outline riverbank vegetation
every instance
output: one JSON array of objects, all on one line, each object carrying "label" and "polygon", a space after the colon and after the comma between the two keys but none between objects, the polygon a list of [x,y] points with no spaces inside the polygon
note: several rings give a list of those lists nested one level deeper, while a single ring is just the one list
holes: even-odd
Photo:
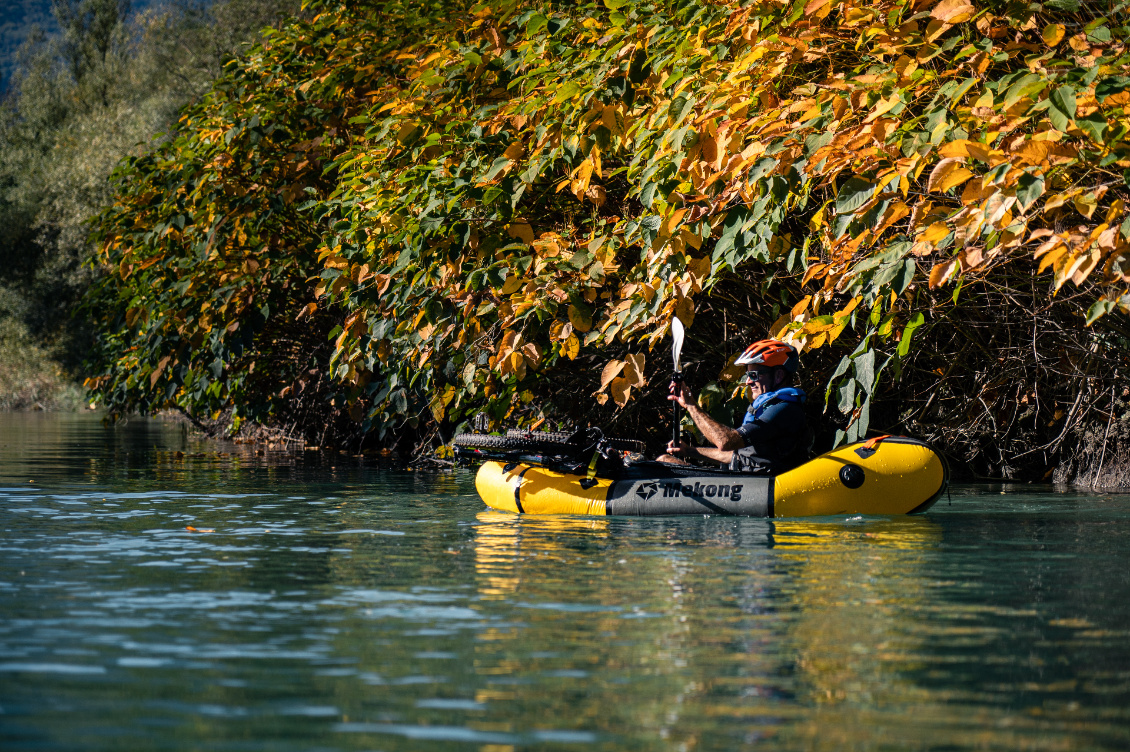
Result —
[{"label": "riverbank vegetation", "polygon": [[115,174],[116,197],[96,223],[98,281],[87,306],[98,327],[89,386],[113,411],[175,407],[199,419],[276,424],[318,443],[416,445],[443,441],[475,414],[498,426],[592,423],[659,441],[665,432],[666,337],[673,315],[689,326],[691,375],[705,405],[723,416],[741,405],[727,359],[768,330],[803,347],[804,377],[828,444],[876,431],[913,433],[941,444],[966,476],[1071,480],[1108,472],[1128,456],[1123,434],[1095,427],[1125,426],[1130,296],[1129,145],[1130,63],[1126,3],[967,3],[962,0],[593,3],[340,3],[312,2],[313,19],[286,25],[237,62],[182,116],[170,138],[125,161]]},{"label": "riverbank vegetation", "polygon": [[225,63],[289,8],[296,12],[300,4],[259,0],[222,0],[208,4],[185,0],[151,7],[135,17],[124,0],[56,0],[53,7],[61,32],[55,36],[32,35],[19,54],[17,72],[0,106],[0,407],[53,409],[82,404],[79,373],[91,342],[91,327],[74,310],[93,279],[93,270],[83,264],[92,254],[87,238],[90,219],[110,203],[114,192],[107,178],[125,155],[138,152],[176,122],[178,109],[201,94],[221,74]]}]

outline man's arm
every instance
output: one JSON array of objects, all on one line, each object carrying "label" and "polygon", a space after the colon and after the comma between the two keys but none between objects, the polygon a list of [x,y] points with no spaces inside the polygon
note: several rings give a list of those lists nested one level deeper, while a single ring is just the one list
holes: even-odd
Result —
[{"label": "man's arm", "polygon": [[670,442],[667,450],[669,454],[683,459],[698,458],[716,462],[723,466],[728,465],[735,452],[709,447],[694,447],[683,443],[677,444]]},{"label": "man's arm", "polygon": [[[685,409],[705,438],[719,450],[732,455],[733,450],[739,449],[745,446],[745,439],[733,428],[719,423],[699,408],[696,401],[685,384],[680,384],[668,398],[677,402]],[[712,456],[707,459],[717,459]],[[728,456],[725,461],[730,461]],[[699,452],[705,451],[700,448]]]}]

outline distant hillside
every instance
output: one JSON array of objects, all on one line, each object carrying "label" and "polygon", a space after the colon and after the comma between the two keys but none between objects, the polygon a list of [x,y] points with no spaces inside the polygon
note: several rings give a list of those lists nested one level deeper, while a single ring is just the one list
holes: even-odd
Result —
[{"label": "distant hillside", "polygon": [[51,4],[50,0],[6,0],[0,11],[0,86],[6,87],[15,64],[15,54],[33,26],[38,25],[46,30],[57,30],[50,10]]},{"label": "distant hillside", "polygon": [[[47,34],[58,33],[58,27],[51,12],[52,0],[1,0],[0,5],[0,90],[6,89],[15,68],[17,51],[27,38],[32,28],[38,25]],[[165,0],[133,0],[132,7],[134,12],[153,5],[161,4]]]}]

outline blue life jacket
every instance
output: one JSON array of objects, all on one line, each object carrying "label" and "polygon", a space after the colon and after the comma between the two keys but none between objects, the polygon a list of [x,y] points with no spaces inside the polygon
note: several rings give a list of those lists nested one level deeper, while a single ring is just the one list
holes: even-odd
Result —
[{"label": "blue life jacket", "polygon": [[807,396],[803,390],[795,387],[785,387],[778,390],[759,395],[749,406],[743,420],[743,425],[754,422],[770,404],[777,402],[805,403]]}]

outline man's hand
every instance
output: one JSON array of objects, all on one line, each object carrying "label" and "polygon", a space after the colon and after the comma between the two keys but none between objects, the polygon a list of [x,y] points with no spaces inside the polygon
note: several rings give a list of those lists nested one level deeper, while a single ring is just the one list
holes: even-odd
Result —
[{"label": "man's hand", "polygon": [[672,381],[670,385],[668,399],[677,403],[685,409],[692,406],[697,406],[697,402],[687,386],[684,382],[680,382]]},{"label": "man's hand", "polygon": [[667,446],[667,453],[673,456],[681,457],[695,456],[695,448],[692,446],[684,442],[678,442],[670,441]]}]

